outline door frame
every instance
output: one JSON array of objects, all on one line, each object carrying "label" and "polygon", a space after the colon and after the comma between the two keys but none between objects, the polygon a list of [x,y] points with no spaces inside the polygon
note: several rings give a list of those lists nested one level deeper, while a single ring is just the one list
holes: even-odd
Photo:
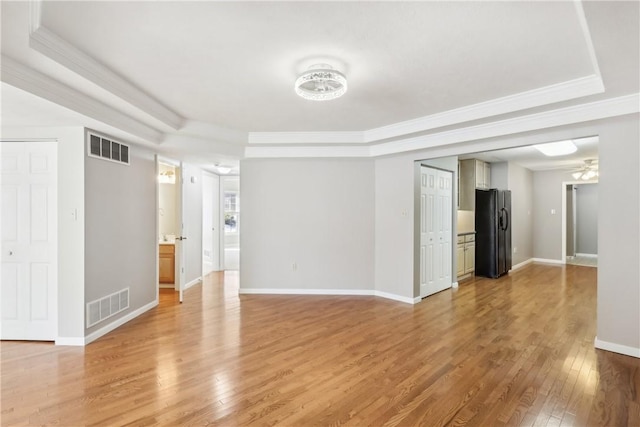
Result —
[{"label": "door frame", "polygon": [[567,214],[566,216],[567,208],[567,187],[571,185],[598,184],[598,179],[591,179],[587,181],[562,181],[562,202],[560,206],[562,206],[562,212],[560,213],[562,217],[562,263],[565,264],[567,263]]},{"label": "door frame", "polygon": [[[176,209],[183,205],[181,180],[182,180],[183,171],[182,162],[156,154],[155,159],[156,193],[156,211],[155,215],[156,229],[156,301],[159,302],[160,285],[159,278],[159,256],[160,228],[159,213],[160,205],[159,201],[160,195],[160,183],[158,178],[160,170],[160,163],[168,164],[175,168],[176,184],[176,194],[175,199]],[[184,285],[183,275],[181,275],[178,268],[182,267],[179,261],[184,255],[183,244],[175,244],[174,263],[175,271],[174,290],[180,292],[179,300],[182,302],[182,292]],[[179,212],[176,212],[176,224],[180,218]],[[176,238],[180,235],[179,230],[175,230]]]},{"label": "door frame", "polygon": [[567,205],[567,198],[566,194],[568,185],[598,184],[598,179],[593,179],[591,180],[583,180],[579,181],[575,180],[569,181],[563,181],[561,185],[562,200],[561,205],[561,216],[562,228],[561,226],[562,243],[561,247],[562,253],[562,259],[561,257],[562,264],[566,264],[567,234],[567,223],[566,219]]}]

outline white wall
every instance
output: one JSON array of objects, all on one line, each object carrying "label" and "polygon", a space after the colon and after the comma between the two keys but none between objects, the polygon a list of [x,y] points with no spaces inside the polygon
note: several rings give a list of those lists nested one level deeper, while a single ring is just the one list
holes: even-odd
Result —
[{"label": "white wall", "polygon": [[[57,342],[81,344],[84,340],[84,272],[85,268],[84,239],[85,216],[84,207],[84,129],[80,127],[1,127],[2,138],[27,139],[36,138],[58,140],[58,146],[58,303],[58,337]],[[76,215],[72,216],[73,211]]]},{"label": "white wall", "polygon": [[183,221],[185,225],[185,235],[187,240],[183,241],[185,253],[185,285],[191,285],[197,282],[202,276],[202,191],[202,170],[195,166],[188,164],[183,164],[184,170],[183,176],[185,180],[183,188],[184,193],[183,196],[185,207],[185,217]]},{"label": "white wall", "polygon": [[565,190],[562,185],[563,182],[569,182],[574,180],[570,172],[562,171],[533,171],[533,235],[535,236],[533,244],[533,257],[538,258],[558,261],[562,261],[562,217],[564,213],[562,205],[562,194]]},{"label": "white wall", "polygon": [[583,185],[576,185],[576,220],[576,227],[577,233],[576,237],[577,243],[576,253],[597,255],[598,251],[598,190],[597,184],[587,184]]},{"label": "white wall", "polygon": [[415,159],[409,155],[375,159],[375,290],[408,298],[415,298],[414,285],[414,213]]},{"label": "white wall", "polygon": [[507,174],[508,176],[508,184],[507,188],[511,191],[512,199],[512,210],[511,214],[512,230],[512,248],[516,251],[512,255],[512,264],[516,265],[532,258],[534,253],[533,248],[534,237],[533,232],[533,175],[532,171],[509,161]]},{"label": "white wall", "polygon": [[372,290],[374,281],[374,165],[372,160],[322,159],[248,159],[241,162],[242,178],[240,182],[241,202],[240,266],[241,286],[243,290],[277,289]]},{"label": "white wall", "polygon": [[85,176],[85,304],[128,287],[130,300],[128,309],[86,330],[87,335],[99,330],[133,312],[157,301],[157,261],[156,169],[154,153],[149,149],[131,144],[129,150],[130,162],[129,166],[88,156],[84,158]]},{"label": "white wall", "polygon": [[626,349],[635,351],[636,357],[640,357],[640,182],[640,125],[639,114],[612,119],[599,128],[599,160],[600,174],[598,186],[599,209],[598,216],[598,256],[597,338],[599,346],[611,349]]},{"label": "white wall", "polygon": [[203,171],[202,177],[203,201],[202,220],[203,270],[202,274],[206,275],[212,271],[219,271],[221,268],[220,243],[220,236],[223,231],[223,227],[220,220],[220,176]]},{"label": "white wall", "polygon": [[497,162],[495,163],[491,163],[491,183],[490,188],[496,188],[502,190],[508,190],[509,174],[509,162]]}]

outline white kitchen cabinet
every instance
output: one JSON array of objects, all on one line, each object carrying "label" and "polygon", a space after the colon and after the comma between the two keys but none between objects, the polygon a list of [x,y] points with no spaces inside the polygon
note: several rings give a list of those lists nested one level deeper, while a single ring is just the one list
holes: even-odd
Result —
[{"label": "white kitchen cabinet", "polygon": [[[460,243],[460,238],[463,236],[459,236],[459,242],[457,245],[457,277],[463,276],[465,273],[465,257],[464,242]],[[462,240],[464,240],[463,237]]]},{"label": "white kitchen cabinet", "polygon": [[491,167],[489,163],[476,159],[459,160],[459,180],[458,209],[463,210],[475,210],[475,189],[486,189],[490,188],[490,184]]},{"label": "white kitchen cabinet", "polygon": [[457,251],[457,277],[460,278],[460,277],[473,274],[475,270],[475,234],[467,234],[458,236]]},{"label": "white kitchen cabinet", "polygon": [[475,241],[471,242],[466,242],[464,245],[464,249],[465,267],[464,274],[474,273],[475,269]]}]

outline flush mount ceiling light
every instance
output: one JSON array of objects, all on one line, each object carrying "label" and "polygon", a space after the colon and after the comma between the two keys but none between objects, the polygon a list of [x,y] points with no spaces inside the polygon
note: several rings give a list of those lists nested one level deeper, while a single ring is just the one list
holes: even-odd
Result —
[{"label": "flush mount ceiling light", "polygon": [[218,173],[223,174],[228,174],[232,169],[232,167],[231,166],[227,166],[221,165],[218,163],[217,162],[214,166]]},{"label": "flush mount ceiling light", "polygon": [[550,157],[557,156],[565,155],[573,153],[577,151],[577,147],[572,140],[564,140],[566,141],[561,141],[550,143],[534,145],[535,148],[545,155]]},{"label": "flush mount ceiling light", "polygon": [[344,75],[327,64],[316,64],[311,66],[308,70],[299,76],[295,83],[295,90],[298,95],[305,99],[317,101],[323,101],[335,99],[343,95],[347,90],[347,81]]}]

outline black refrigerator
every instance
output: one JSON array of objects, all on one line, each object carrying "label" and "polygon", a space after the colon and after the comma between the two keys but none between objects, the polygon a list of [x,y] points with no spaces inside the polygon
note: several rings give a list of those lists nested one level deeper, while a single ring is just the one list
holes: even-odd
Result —
[{"label": "black refrigerator", "polygon": [[475,225],[476,230],[475,275],[493,278],[497,278],[507,273],[512,267],[511,228],[511,192],[507,190],[490,189],[484,190],[476,188]]}]

